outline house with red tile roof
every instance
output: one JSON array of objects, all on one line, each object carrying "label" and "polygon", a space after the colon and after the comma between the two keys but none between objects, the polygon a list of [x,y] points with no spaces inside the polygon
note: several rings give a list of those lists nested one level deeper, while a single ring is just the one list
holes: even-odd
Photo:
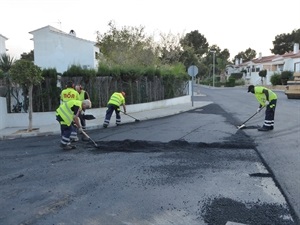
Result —
[{"label": "house with red tile roof", "polygon": [[[245,73],[243,77],[245,81],[246,85],[252,84],[255,85],[271,85],[270,79],[273,74],[279,74],[283,71],[300,72],[300,58],[299,43],[295,43],[293,51],[282,55],[278,55],[262,56],[260,52],[259,57],[247,62],[243,62],[236,60],[235,64],[228,68],[227,72],[229,76],[232,73],[241,72]],[[267,75],[263,80],[259,75],[260,70],[267,70]]]}]

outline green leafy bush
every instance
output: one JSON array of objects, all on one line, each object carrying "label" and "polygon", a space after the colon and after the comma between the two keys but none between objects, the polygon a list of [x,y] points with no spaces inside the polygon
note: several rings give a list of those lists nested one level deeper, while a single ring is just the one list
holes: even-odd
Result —
[{"label": "green leafy bush", "polygon": [[281,85],[281,74],[277,73],[275,73],[271,76],[270,81],[273,86],[277,85]]},{"label": "green leafy bush", "polygon": [[267,73],[267,70],[262,70],[260,71],[259,72],[259,76],[262,77],[266,77]]},{"label": "green leafy bush", "polygon": [[292,80],[293,74],[293,72],[289,71],[283,71],[281,74],[281,81],[282,85],[287,85],[287,81],[290,80]]},{"label": "green leafy bush", "polygon": [[236,80],[241,79],[243,77],[243,73],[231,73],[230,77],[235,79]]},{"label": "green leafy bush", "polygon": [[234,77],[230,76],[228,80],[225,84],[226,87],[234,87],[235,85],[235,81],[236,79]]}]

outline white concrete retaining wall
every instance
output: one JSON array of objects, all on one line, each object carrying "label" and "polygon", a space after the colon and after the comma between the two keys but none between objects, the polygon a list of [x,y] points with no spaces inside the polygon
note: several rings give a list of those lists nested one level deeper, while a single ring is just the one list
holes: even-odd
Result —
[{"label": "white concrete retaining wall", "polygon": [[[6,103],[6,99],[0,96],[0,110],[1,114],[0,125],[0,129],[11,127],[24,127],[28,126],[29,122],[28,113],[7,113],[6,108],[7,110]],[[191,102],[191,95],[186,95],[186,96],[170,99],[152,102],[139,104],[127,105],[127,111],[128,113],[144,111],[155,109],[162,108],[174,105],[187,103]],[[57,123],[56,119],[55,112],[45,112],[39,113],[33,113],[32,118],[32,126],[34,127],[44,125],[56,124]],[[93,114],[96,118],[100,117],[104,117],[107,108],[106,107],[102,108],[95,108],[86,110],[86,114]],[[121,109],[122,111],[122,106]]]},{"label": "white concrete retaining wall", "polygon": [[2,97],[0,97],[0,116],[1,114],[0,119],[0,129],[4,129],[6,126],[7,111],[6,98]]}]

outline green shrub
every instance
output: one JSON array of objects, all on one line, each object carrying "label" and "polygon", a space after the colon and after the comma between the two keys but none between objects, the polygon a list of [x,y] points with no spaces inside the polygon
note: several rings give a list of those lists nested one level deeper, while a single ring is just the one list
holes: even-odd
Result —
[{"label": "green shrub", "polygon": [[260,71],[259,72],[259,76],[262,77],[266,77],[267,73],[267,70],[262,70]]},{"label": "green shrub", "polygon": [[281,74],[277,73],[275,73],[271,76],[270,81],[273,86],[277,85],[281,85]]},{"label": "green shrub", "polygon": [[234,87],[235,85],[235,81],[236,79],[235,78],[230,76],[228,80],[225,84],[225,87]]},{"label": "green shrub", "polygon": [[234,78],[236,80],[241,79],[243,77],[243,73],[231,73],[230,77]]},{"label": "green shrub", "polygon": [[245,80],[241,79],[239,79],[235,81],[235,86],[241,86],[245,85]]},{"label": "green shrub", "polygon": [[282,85],[287,85],[287,81],[290,80],[292,80],[293,76],[293,72],[289,71],[283,71],[281,74],[281,81]]}]

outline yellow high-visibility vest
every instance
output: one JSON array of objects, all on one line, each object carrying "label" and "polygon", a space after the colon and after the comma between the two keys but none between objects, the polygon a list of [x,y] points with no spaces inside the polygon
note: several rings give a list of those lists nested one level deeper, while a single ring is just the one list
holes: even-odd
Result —
[{"label": "yellow high-visibility vest", "polygon": [[124,104],[125,104],[125,99],[123,95],[121,94],[123,93],[116,92],[115,93],[114,92],[112,96],[111,96],[109,101],[108,104],[112,104],[115,105],[120,106]]},{"label": "yellow high-visibility vest", "polygon": [[82,102],[79,100],[70,100],[70,101],[62,103],[57,109],[56,111],[56,115],[61,117],[63,121],[60,121],[60,123],[65,125],[70,126],[75,117],[74,112],[72,109],[73,106],[78,106],[81,111],[82,109]]}]

